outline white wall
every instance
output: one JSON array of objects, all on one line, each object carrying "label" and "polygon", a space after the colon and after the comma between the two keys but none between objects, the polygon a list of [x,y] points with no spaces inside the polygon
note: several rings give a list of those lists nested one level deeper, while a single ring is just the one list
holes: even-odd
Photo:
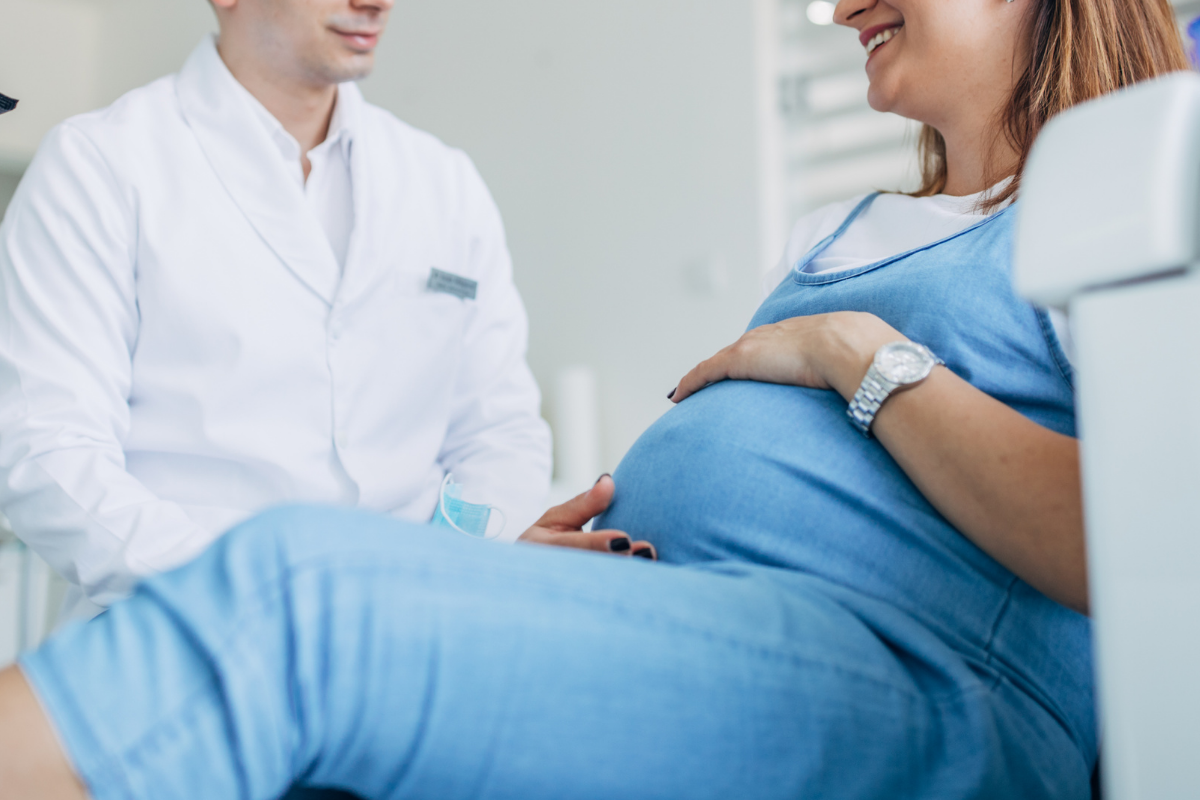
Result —
[{"label": "white wall", "polygon": [[547,391],[558,369],[578,361],[595,366],[601,378],[605,465],[612,467],[640,432],[669,406],[664,396],[689,367],[739,336],[756,304],[760,256],[753,5],[743,0],[608,0],[600,4],[554,0],[410,0],[399,5],[375,76],[363,86],[370,98],[473,155],[505,215],[519,280],[533,323],[530,363]]},{"label": "white wall", "polygon": [[[530,363],[548,393],[559,370],[576,362],[592,365],[600,375],[604,465],[612,468],[637,435],[669,406],[664,396],[689,367],[740,335],[757,301],[757,277],[769,255],[762,253],[756,94],[754,4],[745,0],[608,0],[600,4],[555,0],[399,0],[375,75],[363,85],[368,98],[472,154],[505,215],[519,283],[528,305],[532,324]],[[12,3],[74,3],[98,11],[100,45],[93,90],[97,106],[180,65],[198,39],[215,25],[205,0],[0,0],[0,20]]]},{"label": "white wall", "polygon": [[[0,92],[21,100],[19,113],[6,116],[0,128],[0,168],[9,172],[19,169],[32,153],[44,132],[64,117],[87,110],[96,103],[96,64],[99,60],[100,38],[99,9],[90,0],[0,0],[0,20],[4,26],[5,37],[0,47]],[[0,185],[0,193],[6,193],[6,188]]]},{"label": "white wall", "polygon": [[203,35],[216,30],[215,18],[207,0],[73,0],[88,3],[100,10],[101,45],[97,84],[99,105],[107,105],[129,90],[162,76],[177,71]]}]

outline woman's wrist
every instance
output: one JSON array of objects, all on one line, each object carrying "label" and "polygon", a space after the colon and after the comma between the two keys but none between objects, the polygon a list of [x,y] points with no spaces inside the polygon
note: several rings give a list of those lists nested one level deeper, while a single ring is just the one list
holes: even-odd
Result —
[{"label": "woman's wrist", "polygon": [[882,346],[891,342],[905,341],[906,337],[874,315],[858,313],[835,314],[831,319],[830,356],[827,360],[826,380],[847,402],[851,401],[861,385],[874,360],[875,354]]}]

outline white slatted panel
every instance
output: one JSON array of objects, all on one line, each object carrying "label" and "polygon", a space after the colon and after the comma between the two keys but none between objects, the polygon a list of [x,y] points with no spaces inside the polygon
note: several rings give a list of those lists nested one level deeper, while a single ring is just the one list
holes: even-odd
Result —
[{"label": "white slatted panel", "polygon": [[854,31],[839,26],[814,24],[807,15],[809,0],[780,0],[781,63],[780,94],[783,124],[788,213],[793,219],[823,204],[876,189],[912,188],[915,180],[915,125],[897,116],[872,111],[866,101],[868,82],[864,71],[865,55]]},{"label": "white slatted panel", "polygon": [[0,668],[11,664],[19,653],[37,646],[45,637],[53,625],[65,586],[64,582],[54,574],[45,562],[26,548],[9,530],[7,521],[0,514]]},{"label": "white slatted panel", "polygon": [[[876,189],[906,189],[916,185],[915,145],[918,126],[896,116],[872,111],[865,100],[868,83],[864,70],[865,55],[854,31],[834,25],[817,25],[806,14],[811,0],[780,0],[780,105],[783,124],[787,214],[790,221],[821,205]],[[1173,0],[1182,27],[1200,15],[1200,0]]]},{"label": "white slatted panel", "polygon": [[19,652],[22,638],[22,556],[20,546],[13,540],[0,538],[0,667],[10,664]]}]

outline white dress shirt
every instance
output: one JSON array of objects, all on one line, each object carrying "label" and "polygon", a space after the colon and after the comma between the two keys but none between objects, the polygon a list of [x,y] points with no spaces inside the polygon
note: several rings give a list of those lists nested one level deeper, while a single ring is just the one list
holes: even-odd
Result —
[{"label": "white dress shirt", "polygon": [[328,239],[340,268],[344,269],[354,223],[353,181],[351,164],[354,134],[339,91],[326,139],[306,154],[311,164],[310,174],[304,178],[300,144],[266,108],[238,83],[236,88],[275,144],[287,170],[292,174]]},{"label": "white dress shirt", "polygon": [[[206,38],[179,73],[136,90],[106,109],[67,121],[46,136],[0,227],[0,502],[19,536],[101,607],[126,594],[138,577],[186,563],[229,527],[267,507],[294,502],[352,505],[416,521],[430,521],[447,471],[476,497],[502,508],[509,521],[504,536],[512,540],[542,512],[550,475],[549,431],[539,414],[540,395],[525,360],[528,324],[513,276],[501,218],[469,158],[364,101],[354,84],[342,85],[328,145],[314,149],[314,177],[304,184],[297,149],[286,157],[273,130]],[[477,283],[475,299],[427,289],[434,267]]]},{"label": "white dress shirt", "polygon": [[[326,139],[307,153],[311,168],[307,180],[304,175],[300,144],[266,108],[248,90],[235,81],[235,91],[251,110],[276,147],[283,167],[303,193],[309,208],[320,224],[337,261],[339,282],[344,270],[354,224],[353,178],[351,164],[354,133],[346,109],[353,101],[344,103],[339,90]],[[337,504],[354,505],[358,498],[357,491],[335,448],[331,448],[329,469],[332,479],[342,487],[336,498]]]}]

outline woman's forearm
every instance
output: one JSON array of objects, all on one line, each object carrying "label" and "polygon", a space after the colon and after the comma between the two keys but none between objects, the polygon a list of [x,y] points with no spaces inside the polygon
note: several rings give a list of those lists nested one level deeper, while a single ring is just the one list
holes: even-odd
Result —
[{"label": "woman's forearm", "polygon": [[1058,602],[1087,614],[1088,594],[1078,440],[1049,431],[967,383],[945,368],[938,368],[922,385],[889,398],[879,413],[872,431],[931,503],[970,540],[1031,585]]},{"label": "woman's forearm", "polygon": [[[877,414],[872,431],[927,499],[970,540],[1035,588],[1062,604],[1086,613],[1088,595],[1077,440],[1043,428],[940,366],[921,385],[890,397]],[[794,318],[756,328],[687,374],[670,397],[677,403],[714,382],[730,379],[752,380],[838,391],[848,403],[860,386],[880,346],[906,338],[878,317],[866,313],[841,312]]]}]

